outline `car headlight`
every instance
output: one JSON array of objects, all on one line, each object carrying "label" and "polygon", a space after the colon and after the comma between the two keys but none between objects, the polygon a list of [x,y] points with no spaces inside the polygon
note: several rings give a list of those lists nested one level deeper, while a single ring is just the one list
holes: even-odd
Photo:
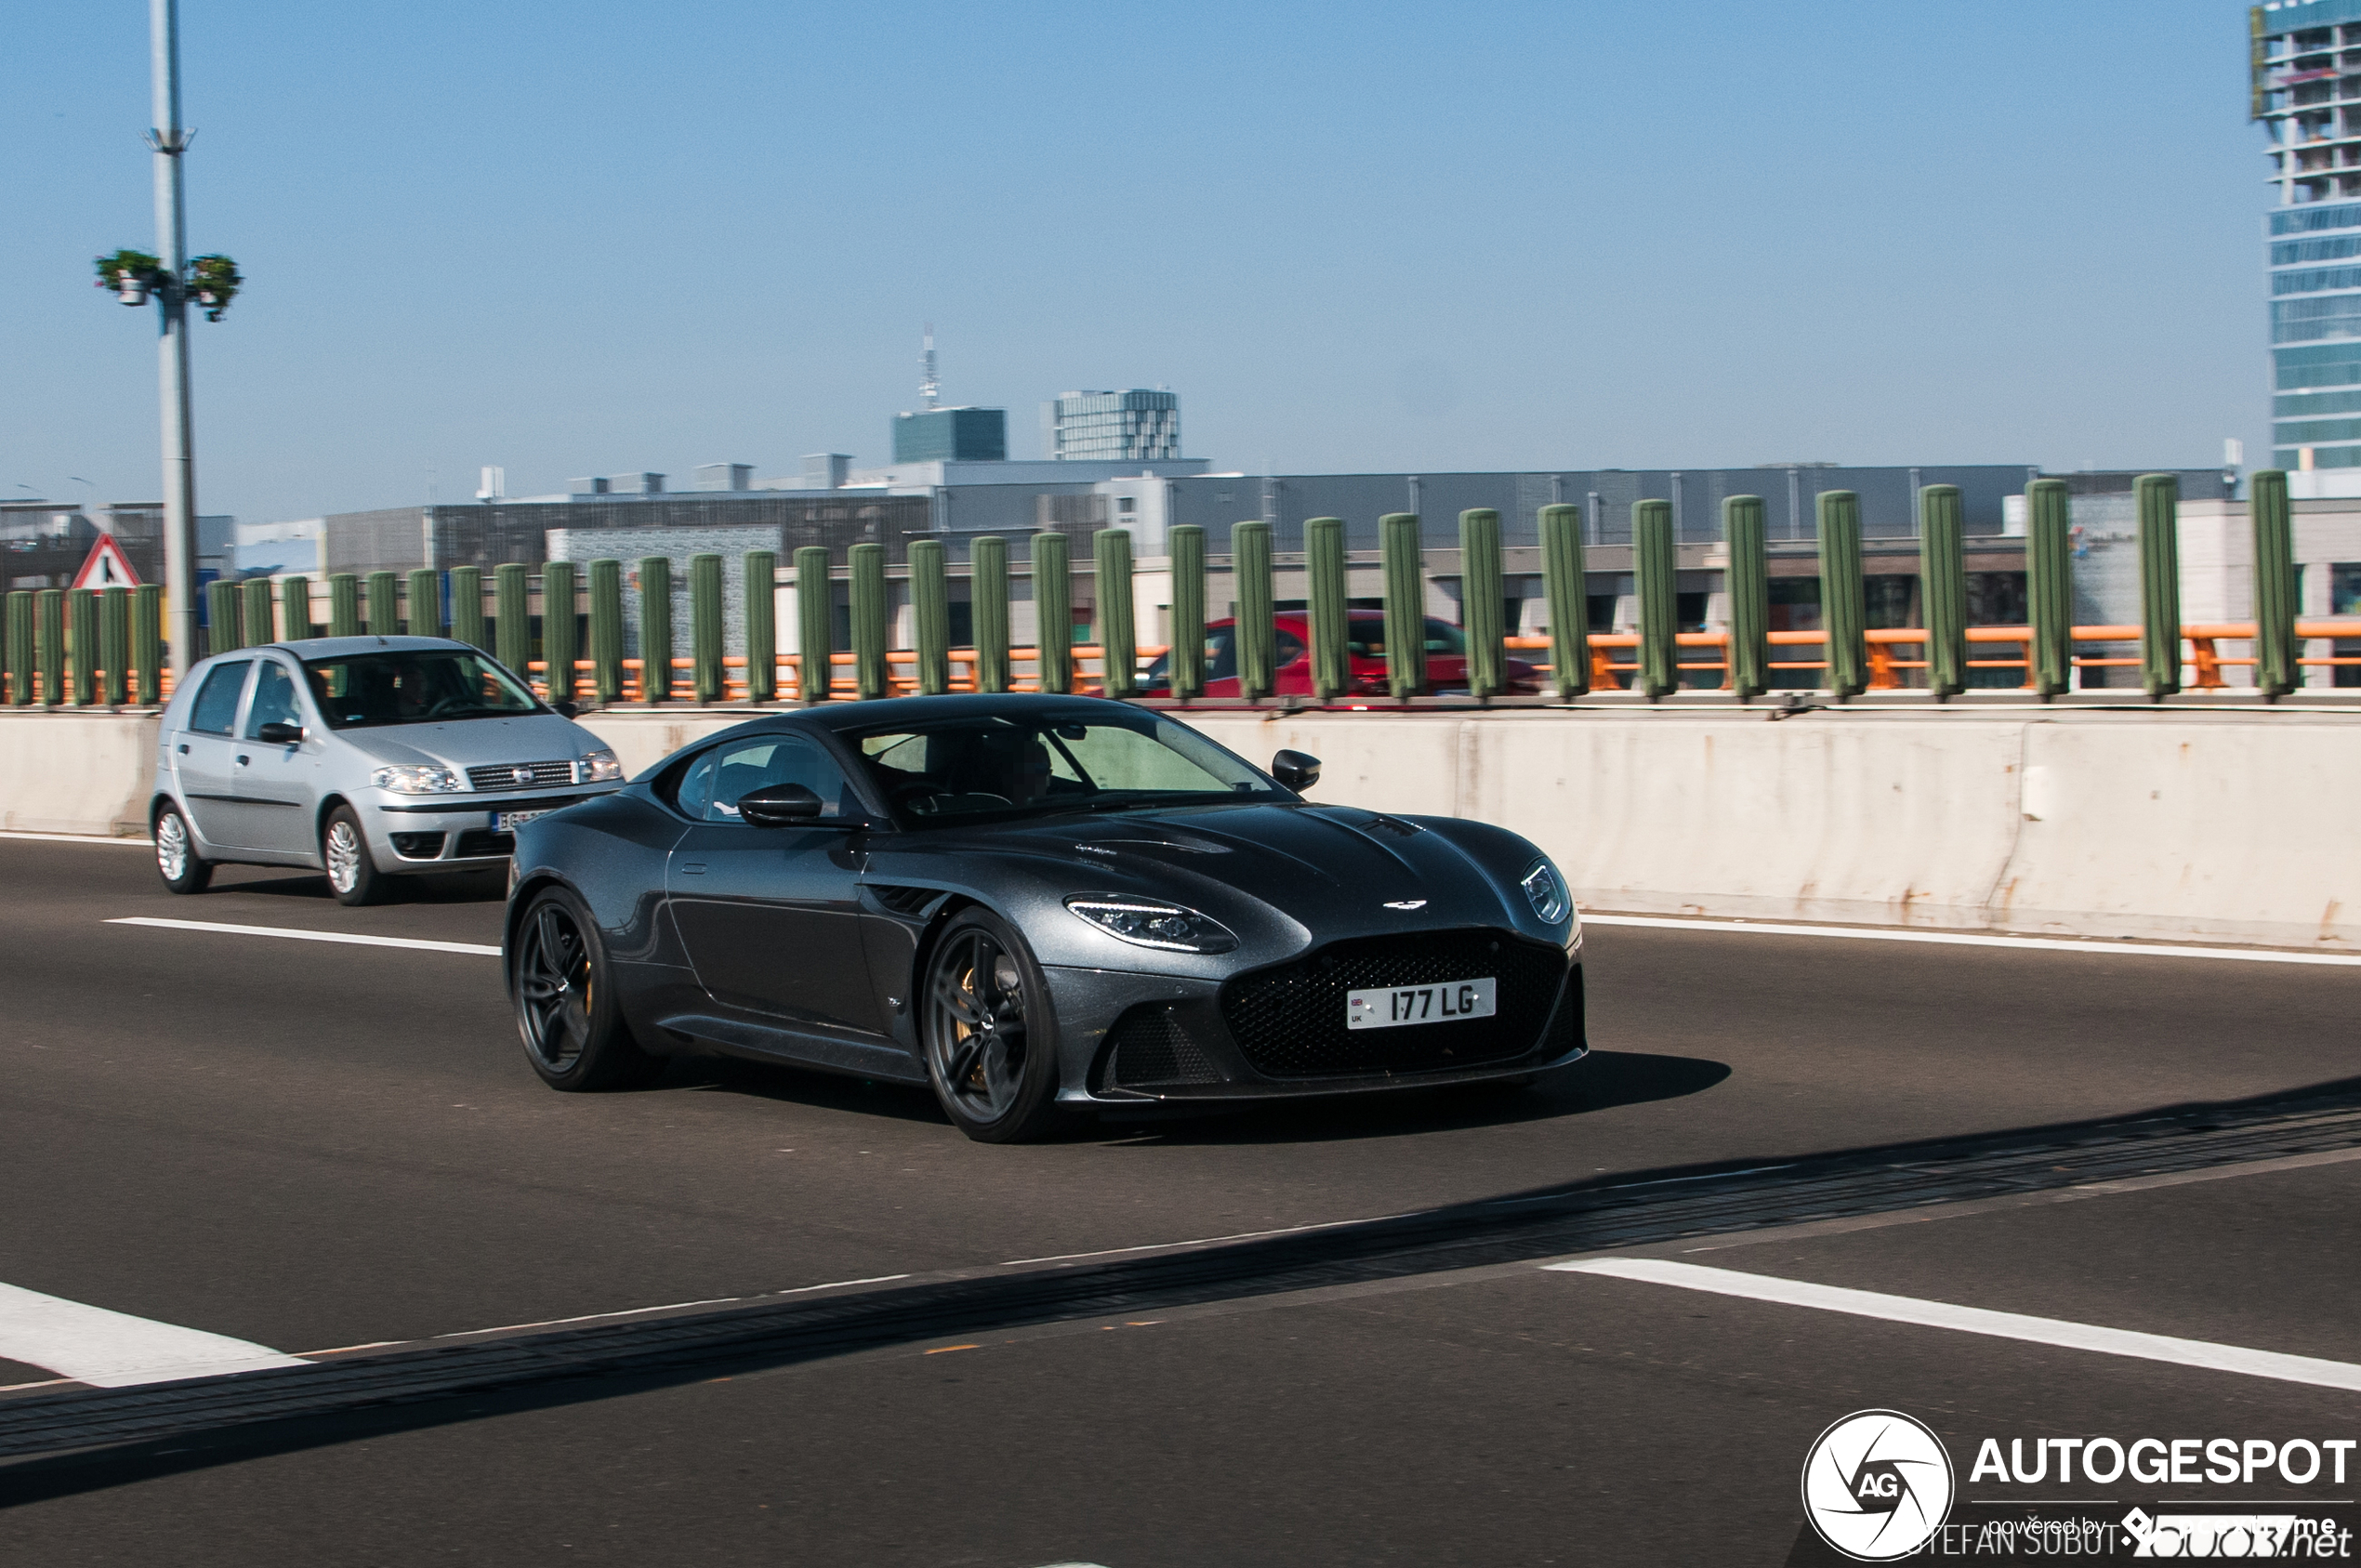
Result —
[{"label": "car headlight", "polygon": [[1078,917],[1126,942],[1155,949],[1207,955],[1231,951],[1238,944],[1235,935],[1213,918],[1183,906],[1145,899],[1078,896],[1067,899],[1064,905]]},{"label": "car headlight", "polygon": [[466,786],[452,770],[437,765],[394,765],[376,770],[371,776],[372,785],[396,793],[415,795],[460,791]]},{"label": "car headlight", "polygon": [[1537,916],[1546,923],[1554,925],[1565,919],[1571,912],[1572,903],[1563,879],[1547,859],[1535,863],[1521,880],[1521,885]]},{"label": "car headlight", "polygon": [[580,782],[608,782],[623,778],[623,771],[615,753],[609,749],[600,749],[585,755],[580,760],[578,775]]}]

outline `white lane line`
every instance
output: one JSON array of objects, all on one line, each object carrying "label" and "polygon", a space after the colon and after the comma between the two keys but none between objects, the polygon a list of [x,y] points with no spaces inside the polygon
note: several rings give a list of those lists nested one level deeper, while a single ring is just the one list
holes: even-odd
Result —
[{"label": "white lane line", "polygon": [[1585,914],[1581,917],[1584,925],[1907,942],[2065,952],[2091,955],[2192,958],[2338,967],[2361,967],[2361,955],[2315,953],[2274,949],[2199,946],[2104,940],[2014,937],[1963,933],[1768,922],[1739,919],[1708,919]]},{"label": "white lane line", "polygon": [[128,837],[42,832],[24,830],[0,830],[0,839],[99,844],[125,845],[144,849],[152,848],[152,840],[142,837]]},{"label": "white lane line", "polygon": [[0,1284],[0,1357],[47,1369],[89,1385],[112,1388],[269,1368],[308,1365],[304,1361],[255,1343],[118,1312]]},{"label": "white lane line", "polygon": [[2351,1364],[1796,1281],[1666,1260],[1608,1257],[1548,1264],[1546,1270],[1595,1274],[2004,1338],[2348,1390],[2361,1390],[2361,1366]]},{"label": "white lane line", "polygon": [[223,934],[256,936],[370,946],[413,949],[498,957],[502,950],[495,945],[389,937],[248,925],[193,921],[157,917],[117,917],[105,921],[110,924]]}]

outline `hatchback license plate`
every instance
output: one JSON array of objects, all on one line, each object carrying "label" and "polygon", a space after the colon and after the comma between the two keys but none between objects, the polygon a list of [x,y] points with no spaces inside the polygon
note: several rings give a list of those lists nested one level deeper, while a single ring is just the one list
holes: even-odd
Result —
[{"label": "hatchback license plate", "polygon": [[1496,980],[1488,977],[1430,986],[1359,989],[1347,992],[1347,1029],[1372,1029],[1495,1016],[1496,1010]]},{"label": "hatchback license plate", "polygon": [[512,832],[519,826],[550,813],[547,810],[495,813],[494,826],[496,831]]}]

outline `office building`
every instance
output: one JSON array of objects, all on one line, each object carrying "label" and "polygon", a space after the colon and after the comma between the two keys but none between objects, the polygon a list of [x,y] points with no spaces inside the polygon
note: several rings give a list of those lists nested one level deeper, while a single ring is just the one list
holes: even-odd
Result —
[{"label": "office building", "polygon": [[[2252,9],[2251,113],[2269,132],[2270,181],[2275,202],[2267,220],[2271,290],[2275,466],[2299,471],[2361,468],[2361,0],[2283,0]],[[2298,481],[2298,494],[2317,493],[2318,484]]]},{"label": "office building", "polygon": [[1043,406],[1045,455],[1050,459],[1152,462],[1179,458],[1181,451],[1178,396],[1167,390],[1134,389],[1119,391],[1069,391]]},{"label": "office building", "polygon": [[892,438],[893,461],[897,464],[941,462],[998,461],[1007,459],[1006,413],[1003,409],[962,406],[932,408],[899,414],[894,420]]}]

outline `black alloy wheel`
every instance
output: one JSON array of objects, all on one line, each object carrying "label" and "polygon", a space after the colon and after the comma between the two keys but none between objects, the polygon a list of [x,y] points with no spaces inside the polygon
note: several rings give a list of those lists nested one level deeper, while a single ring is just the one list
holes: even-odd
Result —
[{"label": "black alloy wheel", "polygon": [[564,1091],[592,1091],[641,1083],[662,1070],[663,1061],[640,1048],[614,1002],[605,955],[595,925],[578,900],[562,889],[549,888],[536,891],[519,922],[510,950],[510,987],[526,1057],[537,1074],[551,1087]]},{"label": "black alloy wheel", "polygon": [[158,872],[166,888],[175,894],[194,894],[205,891],[214,867],[198,855],[190,825],[177,804],[167,804],[157,812],[152,829]]},{"label": "black alloy wheel", "polygon": [[954,917],[927,964],[922,1019],[927,1069],[937,1098],[961,1132],[982,1142],[1015,1142],[1038,1137],[1057,1124],[1056,1034],[1041,972],[1022,941],[1007,924],[984,910],[969,909]]}]

